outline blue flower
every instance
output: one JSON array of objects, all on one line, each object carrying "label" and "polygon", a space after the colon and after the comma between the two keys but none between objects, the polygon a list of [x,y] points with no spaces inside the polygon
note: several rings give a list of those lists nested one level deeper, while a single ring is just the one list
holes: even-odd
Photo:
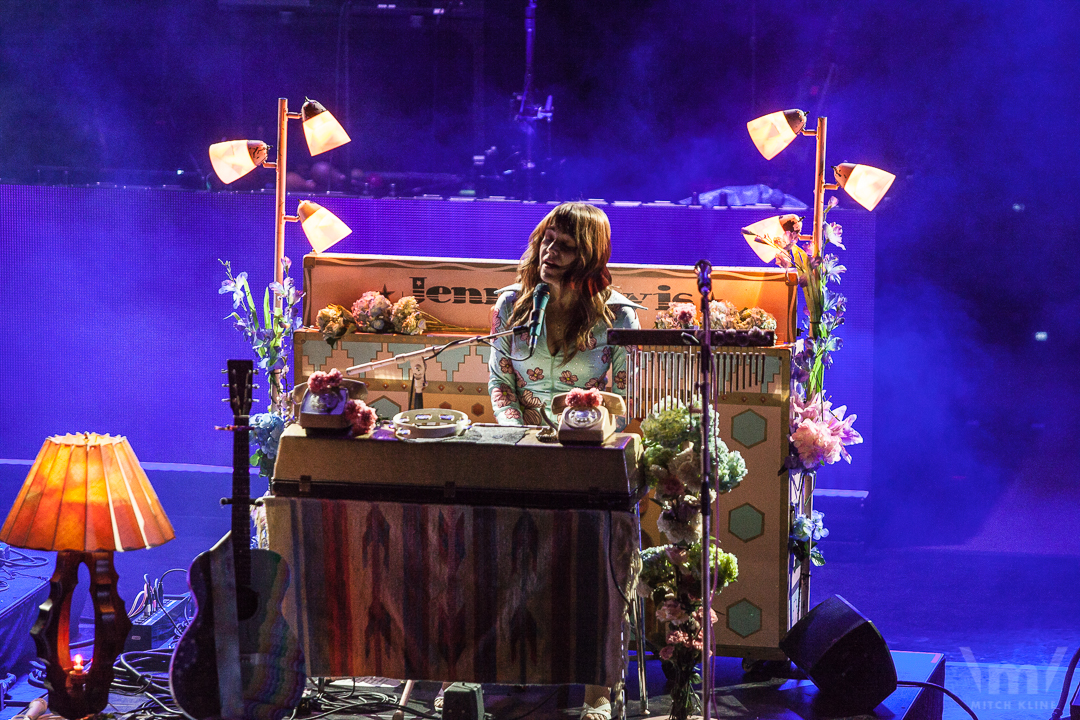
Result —
[{"label": "blue flower", "polygon": [[234,278],[230,277],[229,279],[222,281],[221,286],[219,289],[219,294],[224,294],[229,292],[233,292],[234,309],[238,308],[245,298],[245,288],[247,284],[247,272],[242,272]]},{"label": "blue flower", "polygon": [[833,313],[838,316],[842,316],[846,310],[846,297],[838,292],[833,291],[826,287],[823,291],[822,308],[822,313]]},{"label": "blue flower", "polygon": [[274,282],[270,284],[269,288],[274,295],[283,299],[286,304],[290,307],[295,306],[304,295],[296,288],[293,279],[289,277],[285,277],[283,283]]},{"label": "blue flower", "polygon": [[276,455],[281,435],[285,427],[285,420],[276,413],[261,413],[251,416],[250,421],[249,439],[256,447],[256,452],[261,452],[267,457],[273,459]]},{"label": "blue flower", "polygon": [[822,272],[826,279],[826,283],[831,282],[840,283],[840,275],[846,271],[846,267],[840,264],[837,257],[831,254],[824,255],[822,266]]},{"label": "blue flower", "polygon": [[792,526],[791,536],[798,541],[805,542],[811,540],[816,541],[829,536],[829,531],[823,526],[823,515],[820,511],[814,510],[809,518],[804,514],[798,514],[794,520]]}]

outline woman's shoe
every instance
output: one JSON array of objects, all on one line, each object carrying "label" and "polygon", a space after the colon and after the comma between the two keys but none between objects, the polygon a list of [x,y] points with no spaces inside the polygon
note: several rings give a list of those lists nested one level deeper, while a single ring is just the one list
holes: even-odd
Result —
[{"label": "woman's shoe", "polygon": [[579,720],[611,720],[611,706],[608,698],[600,698],[597,702],[597,706],[591,706],[587,704],[583,705]]}]

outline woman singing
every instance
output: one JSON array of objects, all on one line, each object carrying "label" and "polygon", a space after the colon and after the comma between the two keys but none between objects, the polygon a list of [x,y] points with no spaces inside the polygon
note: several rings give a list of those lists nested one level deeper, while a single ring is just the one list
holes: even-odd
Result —
[{"label": "woman singing", "polygon": [[[531,316],[534,290],[539,283],[548,283],[551,297],[535,349],[530,355],[526,336],[507,336],[497,340],[489,361],[489,391],[495,416],[502,425],[542,425],[541,411],[550,413],[552,397],[576,387],[607,390],[609,370],[613,389],[625,395],[626,381],[626,354],[623,348],[606,344],[607,328],[640,328],[635,309],[642,307],[609,288],[612,278],[606,267],[611,254],[611,232],[607,215],[597,207],[579,201],[559,204],[534,228],[518,268],[518,283],[503,289],[492,311],[492,332],[526,324]],[[586,685],[582,720],[608,720],[611,716],[608,687]]]},{"label": "woman singing", "polygon": [[543,425],[541,410],[550,411],[552,397],[576,387],[607,390],[610,370],[612,390],[626,393],[625,349],[606,344],[607,328],[639,328],[635,308],[643,307],[609,288],[611,277],[606,265],[611,255],[610,226],[606,214],[597,207],[579,201],[559,204],[534,229],[518,267],[518,282],[502,290],[492,312],[492,332],[527,324],[533,307],[533,291],[541,281],[550,287],[550,301],[536,347],[530,356],[524,335],[499,338],[489,360],[489,391],[495,416],[501,425]]}]

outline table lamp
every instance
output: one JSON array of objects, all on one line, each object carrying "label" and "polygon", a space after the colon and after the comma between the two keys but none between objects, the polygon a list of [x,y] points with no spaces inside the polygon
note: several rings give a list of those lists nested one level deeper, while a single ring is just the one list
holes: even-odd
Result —
[{"label": "table lamp", "polygon": [[[39,657],[44,661],[50,711],[72,720],[100,712],[106,707],[113,676],[113,663],[124,647],[131,624],[117,589],[117,575],[113,562],[113,552],[158,546],[174,538],[174,531],[128,441],[124,437],[83,433],[48,437],[37,457],[0,532],[0,541],[15,547],[57,552],[56,569],[51,579],[49,596],[39,608],[38,618],[31,630]],[[95,613],[94,652],[89,661],[69,654],[71,596],[77,584],[80,563],[89,569],[91,598]]]}]

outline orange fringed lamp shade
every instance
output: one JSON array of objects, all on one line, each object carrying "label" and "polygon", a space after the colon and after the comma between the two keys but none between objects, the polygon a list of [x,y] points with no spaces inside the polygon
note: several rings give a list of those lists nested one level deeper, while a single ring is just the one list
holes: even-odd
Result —
[{"label": "orange fringed lamp shade", "polygon": [[125,437],[84,433],[49,437],[39,453],[0,532],[0,541],[22,548],[51,551],[73,550],[81,552],[122,551],[155,547],[174,538],[174,530],[133,450]]}]

